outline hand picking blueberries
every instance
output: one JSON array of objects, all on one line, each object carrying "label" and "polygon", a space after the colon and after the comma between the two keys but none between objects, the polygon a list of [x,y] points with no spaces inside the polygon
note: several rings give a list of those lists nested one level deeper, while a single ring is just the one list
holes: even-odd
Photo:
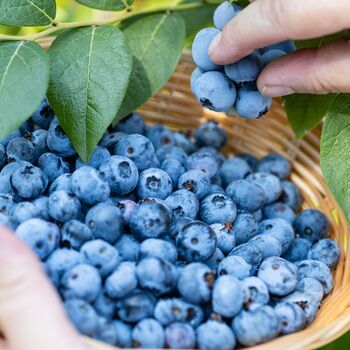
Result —
[{"label": "hand picking blueberries", "polygon": [[215,28],[206,28],[199,31],[194,40],[192,47],[192,55],[197,67],[193,72],[191,79],[191,88],[193,93],[201,104],[208,109],[218,112],[225,112],[229,115],[236,114],[243,118],[250,119],[261,118],[270,108],[272,103],[272,99],[261,94],[256,87],[256,82],[259,74],[263,68],[274,60],[296,49],[293,41],[289,41],[258,49],[249,55],[232,64],[220,65],[215,64],[211,59],[208,53],[209,46],[226,24],[234,18],[242,9],[239,5],[225,0],[216,10],[213,18]]},{"label": "hand picking blueberries", "polygon": [[[301,210],[301,191],[290,181],[291,163],[279,154],[268,155],[260,159],[248,154],[226,157],[221,151],[228,139],[226,131],[213,121],[205,122],[189,137],[160,125],[148,126],[136,111],[107,132],[87,165],[71,149],[71,145],[45,99],[32,119],[31,127],[24,136],[15,135],[4,149],[6,162],[2,164],[0,175],[1,192],[0,197],[1,223],[14,231],[40,258],[47,274],[63,300],[67,314],[80,333],[119,347],[224,349],[230,350],[238,346],[252,346],[305,328],[314,320],[323,298],[333,287],[332,269],[336,267],[340,254],[338,243],[329,237],[329,223],[325,215],[316,209]],[[257,78],[252,72],[225,66],[229,76],[244,76],[239,82]],[[34,143],[33,133],[42,135],[46,142]],[[248,67],[251,61],[257,62],[261,59],[257,54],[241,66]],[[215,21],[218,29],[225,25],[216,14]],[[207,69],[217,69],[200,55]],[[234,84],[221,72],[217,72],[225,80],[235,89]],[[119,133],[117,139],[109,143],[115,133]]]}]

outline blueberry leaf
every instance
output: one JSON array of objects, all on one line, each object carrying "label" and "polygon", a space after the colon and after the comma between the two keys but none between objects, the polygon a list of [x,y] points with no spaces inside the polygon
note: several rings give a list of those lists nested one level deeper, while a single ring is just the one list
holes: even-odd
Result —
[{"label": "blueberry leaf", "polygon": [[302,138],[307,132],[315,127],[322,119],[326,114],[336,95],[334,94],[323,95],[301,94],[294,94],[289,96],[284,97],[284,104],[288,117],[290,123],[297,138]]},{"label": "blueberry leaf", "polygon": [[350,94],[339,94],[336,98],[329,109],[326,115],[321,138],[321,167],[327,184],[335,198],[349,220],[350,220],[350,178],[349,174],[350,164],[350,142]]},{"label": "blueberry leaf", "polygon": [[36,109],[45,95],[49,79],[49,65],[46,53],[40,46],[33,42],[0,42],[0,136],[0,140],[19,127]]},{"label": "blueberry leaf", "polygon": [[123,24],[122,29],[126,36],[128,44],[132,52],[134,60],[134,66],[127,93],[117,117],[116,122],[130,113],[145,102],[159,90],[166,82],[174,70],[181,56],[184,44],[185,34],[185,25],[183,20],[179,14],[156,14],[143,17],[137,20],[130,20]]},{"label": "blueberry leaf", "polygon": [[56,5],[55,0],[0,0],[0,24],[8,25],[21,26],[41,26],[50,24],[54,21],[56,14]]},{"label": "blueberry leaf", "polygon": [[71,30],[60,35],[54,42],[49,50],[50,66],[51,70],[48,96],[50,103],[59,119],[60,123],[72,142],[76,150],[84,162],[87,162],[91,154],[118,111],[124,98],[132,69],[132,57],[123,34],[118,28],[103,26],[105,27],[89,27]]},{"label": "blueberry leaf", "polygon": [[75,0],[79,3],[86,6],[97,9],[108,11],[120,11],[125,9],[132,5],[133,1],[135,0]]}]

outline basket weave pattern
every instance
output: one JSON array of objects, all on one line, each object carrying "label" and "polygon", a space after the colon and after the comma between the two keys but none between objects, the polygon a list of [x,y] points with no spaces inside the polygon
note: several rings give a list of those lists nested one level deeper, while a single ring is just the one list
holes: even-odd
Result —
[{"label": "basket weave pattern", "polygon": [[[229,118],[224,113],[214,113],[202,108],[192,94],[190,88],[190,76],[194,66],[189,52],[185,52],[176,70],[163,89],[140,108],[140,112],[147,122],[152,124],[159,123],[165,124],[172,129],[180,130],[191,133],[197,126],[208,120],[215,120],[226,129],[229,141],[224,151],[228,156],[240,152],[245,152],[261,157],[269,153],[276,152],[281,154],[291,161],[293,166],[292,181],[300,188],[303,198],[303,208],[316,208],[322,211],[328,218],[331,224],[330,236],[338,241],[341,248],[341,257],[334,275],[334,289],[323,302],[317,317],[313,324],[305,330],[291,335],[280,337],[268,343],[250,348],[256,350],[275,350],[279,349],[300,350],[314,349],[332,341],[350,329],[350,274],[349,229],[346,219],[325,184],[319,165],[320,127],[305,136],[303,140],[296,140],[288,122],[280,100],[274,100],[272,108],[264,118],[257,120],[246,120],[236,117]],[[91,348],[97,350],[111,350],[115,348],[88,338],[84,338]],[[42,42],[44,47],[50,43]]]}]

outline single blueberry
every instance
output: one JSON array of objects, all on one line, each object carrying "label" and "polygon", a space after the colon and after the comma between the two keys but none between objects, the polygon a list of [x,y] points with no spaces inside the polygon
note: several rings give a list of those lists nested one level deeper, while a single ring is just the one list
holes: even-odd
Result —
[{"label": "single blueberry", "polygon": [[252,266],[244,260],[241,256],[233,255],[225,258],[221,261],[218,267],[218,273],[220,276],[227,275],[231,275],[241,280],[251,275],[251,272]]},{"label": "single blueberry", "polygon": [[245,293],[244,306],[246,310],[253,310],[264,305],[268,304],[270,297],[268,289],[266,285],[262,280],[255,276],[251,276],[246,278],[241,281],[244,292]]},{"label": "single blueberry", "polygon": [[75,164],[77,169],[85,165],[88,165],[94,168],[98,169],[99,167],[110,159],[110,153],[107,148],[98,145],[91,154],[88,162],[86,163],[83,162],[80,157],[77,157]]},{"label": "single blueberry", "polygon": [[124,261],[138,261],[139,257],[140,244],[132,235],[128,234],[124,234],[116,241],[115,245],[120,255],[121,260]]},{"label": "single blueberry", "polygon": [[35,157],[35,151],[34,146],[31,141],[25,138],[21,137],[18,137],[11,140],[6,147],[6,151],[7,159],[9,162],[16,161],[26,161],[30,162],[34,161]]},{"label": "single blueberry", "polygon": [[269,154],[260,160],[257,167],[257,172],[269,173],[276,176],[281,180],[284,180],[290,175],[291,171],[291,165],[289,161],[284,157],[279,154]]},{"label": "single blueberry", "polygon": [[250,265],[251,265],[251,274],[255,273],[262,260],[263,255],[259,247],[252,243],[245,243],[240,245],[235,248],[230,252],[229,256],[232,256],[237,255],[241,257]]},{"label": "single blueberry", "polygon": [[241,158],[239,157],[230,157],[222,163],[222,164],[219,171],[224,187],[228,186],[232,181],[243,179],[248,175],[251,173],[251,169],[247,162]]},{"label": "single blueberry", "polygon": [[259,247],[263,255],[263,259],[274,256],[280,256],[282,252],[282,245],[279,239],[278,239],[274,236],[271,234],[259,234],[250,239],[249,242]]},{"label": "single blueberry", "polygon": [[332,239],[326,238],[328,239],[322,239],[313,245],[311,249],[308,254],[308,259],[321,261],[325,264],[331,269],[335,267],[340,257],[340,249],[336,241]]},{"label": "single blueberry", "polygon": [[40,104],[38,108],[32,115],[32,119],[34,123],[44,129],[48,129],[50,125],[51,122],[55,116],[55,115],[48,102],[47,98],[45,97]]},{"label": "single blueberry", "polygon": [[287,221],[288,221],[292,226],[296,216],[294,212],[287,204],[280,202],[276,202],[265,206],[262,210],[263,218],[264,220],[269,219],[281,218]]},{"label": "single blueberry", "polygon": [[233,224],[233,230],[235,237],[236,241],[236,245],[239,245],[248,241],[257,234],[258,230],[258,225],[252,214],[248,213],[242,212],[237,214],[236,218]]},{"label": "single blueberry", "polygon": [[177,261],[177,252],[175,247],[173,243],[168,242],[161,239],[150,238],[143,241],[140,246],[140,259],[148,257],[156,257],[174,263]]},{"label": "single blueberry", "polygon": [[228,254],[236,245],[236,241],[232,224],[231,222],[224,223],[226,224],[217,223],[210,225],[216,234],[217,242],[216,246],[225,254]]},{"label": "single blueberry", "polygon": [[159,348],[163,348],[165,343],[165,337],[164,330],[161,324],[157,321],[152,318],[147,318],[138,322],[135,326],[132,332],[132,340],[133,347],[142,348],[152,348],[154,349]]},{"label": "single blueberry", "polygon": [[65,161],[64,162],[63,158],[55,154],[47,152],[41,155],[38,160],[38,167],[46,174],[48,178],[50,183],[54,182],[54,180],[63,174],[68,173],[70,172],[70,168],[69,164]]},{"label": "single blueberry", "polygon": [[179,349],[193,349],[196,343],[195,330],[187,323],[183,323],[177,322],[168,326],[165,330],[165,343],[168,348]]},{"label": "single blueberry", "polygon": [[131,113],[131,114],[124,118],[120,121],[119,122],[117,126],[117,131],[122,132],[129,134],[144,134],[146,126],[144,120],[140,114],[136,112]]},{"label": "single blueberry", "polygon": [[312,244],[308,239],[296,237],[291,242],[288,249],[283,255],[282,257],[294,263],[300,261],[307,259],[309,252],[311,248]]},{"label": "single blueberry", "polygon": [[199,200],[203,199],[203,198],[209,194],[210,184],[210,180],[208,176],[203,171],[197,170],[189,170],[180,176],[178,184],[178,188],[180,189],[184,188],[196,194]]},{"label": "single blueberry", "polygon": [[69,220],[76,219],[80,217],[82,208],[81,209],[81,204],[79,200],[72,194],[62,190],[58,191],[54,191],[49,197],[48,205],[49,215],[55,220],[63,223]]},{"label": "single blueberry", "polygon": [[240,12],[242,8],[237,4],[229,1],[225,1],[219,5],[216,9],[214,13],[213,18],[214,24],[217,29],[222,30],[226,24],[230,21]]},{"label": "single blueberry", "polygon": [[41,218],[40,210],[39,209],[34,203],[25,201],[17,204],[16,205],[13,211],[13,213],[12,217],[15,221],[19,223],[19,224],[28,220],[32,218]]},{"label": "single blueberry", "polygon": [[276,305],[274,309],[279,319],[280,327],[280,332],[283,334],[288,334],[296,332],[300,330],[304,327],[306,321],[306,317],[304,312],[302,308],[298,304],[290,302],[281,302]]},{"label": "single blueberry", "polygon": [[172,131],[163,125],[159,124],[147,128],[146,133],[146,135],[153,145],[156,150],[161,147],[166,145],[167,146],[174,146],[175,144],[173,133]]},{"label": "single blueberry", "polygon": [[132,326],[123,322],[119,320],[114,320],[113,323],[117,337],[117,341],[115,345],[119,347],[126,348],[131,348],[132,346]]},{"label": "single blueberry", "polygon": [[70,247],[75,249],[79,249],[86,242],[92,240],[92,233],[90,229],[81,221],[73,219],[65,222],[62,228],[61,235],[61,245],[65,247]]}]

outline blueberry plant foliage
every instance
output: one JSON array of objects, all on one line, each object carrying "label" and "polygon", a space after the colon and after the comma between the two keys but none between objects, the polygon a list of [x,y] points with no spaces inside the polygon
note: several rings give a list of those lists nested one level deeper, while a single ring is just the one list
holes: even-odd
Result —
[{"label": "blueberry plant foliage", "polygon": [[[190,43],[194,35],[202,28],[210,26],[213,13],[220,0],[178,0],[177,5],[170,5],[165,1],[159,2],[160,6],[139,8],[133,6],[134,0],[75,0],[79,4],[100,10],[117,12],[103,20],[84,22],[57,22],[55,0],[0,0],[0,25],[41,27],[37,33],[26,36],[0,35],[0,140],[12,132],[31,116],[46,94],[61,124],[81,158],[86,162],[111,122],[115,124],[154,95],[165,83],[175,68],[181,55],[184,45]],[[350,219],[350,182],[347,170],[349,159],[347,130],[350,122],[349,95],[338,94],[320,95],[297,94],[283,99],[290,123],[297,137],[301,138],[325,118],[321,146],[321,165],[327,182],[339,203]],[[349,38],[349,32],[345,31],[324,38],[297,42],[299,48],[316,47],[335,39]],[[55,36],[49,51],[45,51],[40,45],[40,39],[49,36]],[[249,0],[237,0],[242,6],[248,5]]]}]

